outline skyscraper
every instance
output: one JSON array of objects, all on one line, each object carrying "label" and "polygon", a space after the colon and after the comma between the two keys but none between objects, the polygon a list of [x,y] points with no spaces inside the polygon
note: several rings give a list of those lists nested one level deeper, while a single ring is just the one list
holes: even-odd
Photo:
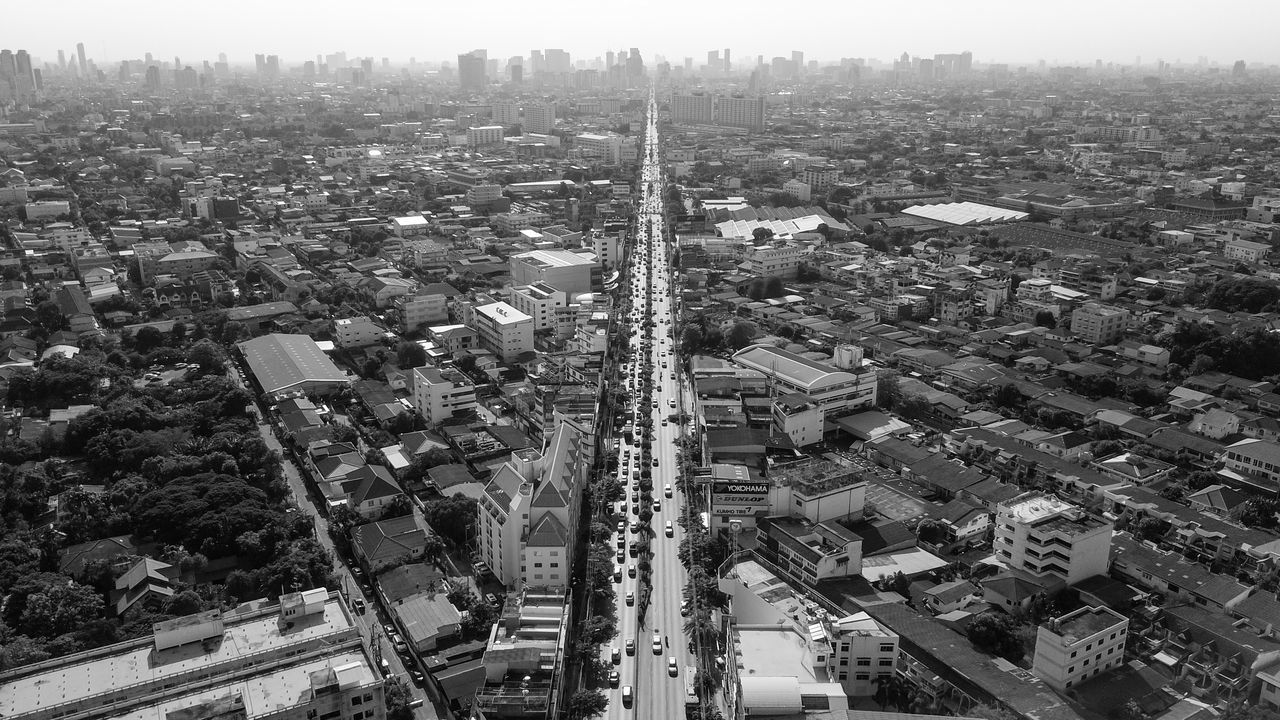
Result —
[{"label": "skyscraper", "polygon": [[160,87],[160,70],[158,66],[154,65],[149,65],[146,70],[145,81],[146,88],[151,91],[158,91]]},{"label": "skyscraper", "polygon": [[723,68],[726,73],[731,72],[731,53],[729,48],[725,48],[723,51]]},{"label": "skyscraper", "polygon": [[27,99],[34,95],[36,88],[35,76],[30,56],[26,50],[20,49],[15,54],[16,73],[14,85],[17,99]]},{"label": "skyscraper", "polygon": [[60,48],[57,52],[58,62],[58,66],[61,71],[65,71],[67,66],[66,61],[65,51]]},{"label": "skyscraper", "polygon": [[765,126],[765,98],[761,96],[737,97],[722,97],[716,101],[716,122],[721,125],[744,128],[758,132],[763,130]]},{"label": "skyscraper", "polygon": [[803,71],[804,65],[804,55],[803,51],[792,51],[791,56],[793,67],[793,71],[797,76]]},{"label": "skyscraper", "polygon": [[478,91],[483,90],[486,84],[486,60],[484,56],[477,54],[477,50],[458,56],[458,73],[459,85],[460,89]]},{"label": "skyscraper", "polygon": [[87,78],[88,76],[88,71],[87,62],[84,44],[81,42],[76,45],[78,64],[81,76]]}]

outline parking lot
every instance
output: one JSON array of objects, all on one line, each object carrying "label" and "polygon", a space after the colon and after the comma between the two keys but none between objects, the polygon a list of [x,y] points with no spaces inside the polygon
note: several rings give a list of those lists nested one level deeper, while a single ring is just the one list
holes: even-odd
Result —
[{"label": "parking lot", "polygon": [[893,487],[887,483],[906,483],[902,480],[892,481],[879,480],[868,485],[866,495],[867,504],[874,507],[877,513],[891,520],[906,521],[918,518],[924,515],[930,503],[925,500],[915,497],[901,489]]}]

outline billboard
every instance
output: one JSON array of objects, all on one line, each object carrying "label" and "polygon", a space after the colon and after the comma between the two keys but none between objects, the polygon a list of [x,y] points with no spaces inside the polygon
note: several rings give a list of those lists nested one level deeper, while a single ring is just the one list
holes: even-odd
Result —
[{"label": "billboard", "polygon": [[770,508],[769,487],[767,483],[726,482],[728,483],[714,483],[711,487],[711,515],[752,515],[761,511],[766,511]]}]

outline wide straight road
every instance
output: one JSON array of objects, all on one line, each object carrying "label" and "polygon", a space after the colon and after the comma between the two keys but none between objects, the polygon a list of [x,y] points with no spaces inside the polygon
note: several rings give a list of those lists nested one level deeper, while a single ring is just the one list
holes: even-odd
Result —
[{"label": "wide straight road", "polygon": [[[636,225],[637,246],[632,255],[633,306],[640,315],[631,325],[643,333],[635,339],[632,365],[626,369],[638,404],[645,373],[654,379],[653,405],[635,408],[637,419],[647,413],[653,418],[652,456],[658,465],[651,468],[655,509],[650,525],[654,532],[651,544],[652,593],[643,624],[637,619],[635,607],[625,604],[628,591],[639,595],[636,579],[629,577],[629,566],[637,560],[629,555],[624,559],[622,581],[618,587],[619,634],[615,642],[621,653],[619,688],[609,690],[608,718],[615,720],[632,717],[677,718],[684,716],[686,672],[694,664],[683,629],[681,610],[687,576],[676,551],[684,531],[677,519],[684,508],[677,486],[676,442],[682,431],[677,423],[666,420],[682,409],[671,290],[672,280],[664,237],[664,187],[658,138],[656,104],[651,92],[645,146],[642,151],[641,204]],[[627,486],[626,510],[630,510],[632,491],[638,489],[639,438],[621,472],[632,480]],[[634,698],[630,708],[623,705],[622,687],[630,687]],[[652,297],[653,309],[650,317],[644,317],[644,300]],[[635,654],[629,657],[624,649],[628,640],[634,642]],[[646,338],[651,343],[648,357],[641,355]],[[636,536],[628,530],[624,540],[629,544]],[[635,519],[629,512],[624,516],[628,524]],[[652,329],[644,326],[649,318],[655,323]],[[674,661],[675,675],[669,669]],[[655,638],[660,647],[654,651]]]}]

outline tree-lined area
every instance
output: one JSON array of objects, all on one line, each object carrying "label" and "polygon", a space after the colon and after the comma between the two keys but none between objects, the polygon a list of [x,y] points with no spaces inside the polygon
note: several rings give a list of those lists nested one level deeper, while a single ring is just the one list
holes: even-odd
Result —
[{"label": "tree-lined area", "polygon": [[[32,411],[78,404],[95,406],[55,432],[52,428],[36,441],[8,438],[0,446],[0,596],[7,597],[0,615],[0,670],[149,634],[154,622],[213,608],[227,608],[246,600],[329,584],[332,560],[314,538],[311,521],[292,506],[278,455],[264,443],[246,409],[252,397],[221,374],[223,350],[210,342],[169,337],[164,348],[191,363],[184,376],[167,383],[135,383],[133,364],[120,352],[89,347],[74,358],[54,357],[11,378],[9,400]],[[174,567],[173,595],[151,594],[117,616],[113,606],[116,580],[143,554]],[[134,555],[69,562],[87,543],[113,537],[134,548]]]}]

